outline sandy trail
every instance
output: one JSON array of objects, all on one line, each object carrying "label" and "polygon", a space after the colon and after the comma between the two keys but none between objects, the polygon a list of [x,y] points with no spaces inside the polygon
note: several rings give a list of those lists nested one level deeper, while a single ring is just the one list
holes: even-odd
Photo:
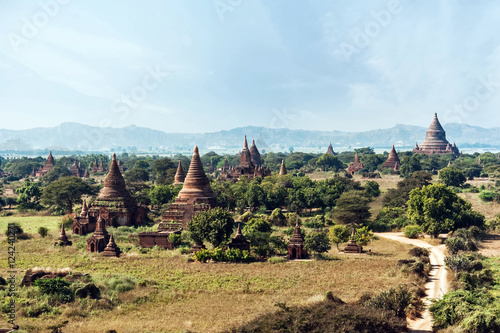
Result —
[{"label": "sandy trail", "polygon": [[[434,246],[424,241],[416,239],[409,239],[404,237],[403,233],[376,233],[376,235],[382,237],[401,242],[428,249],[430,252],[430,259],[431,269],[429,273],[429,277],[425,287],[427,295],[424,299],[424,301],[428,308],[431,304],[430,299],[440,299],[448,291],[447,270],[445,269],[444,258],[445,245]],[[432,332],[432,316],[427,308],[420,319],[408,321],[409,332],[420,333]]]}]

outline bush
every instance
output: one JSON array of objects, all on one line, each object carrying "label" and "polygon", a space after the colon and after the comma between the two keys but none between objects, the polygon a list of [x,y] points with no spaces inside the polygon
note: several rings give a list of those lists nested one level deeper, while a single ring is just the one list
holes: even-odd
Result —
[{"label": "bush", "polygon": [[72,229],[73,222],[74,220],[72,216],[70,215],[66,215],[61,219],[61,223],[64,224],[65,229]]},{"label": "bush", "polygon": [[134,289],[136,284],[133,278],[132,277],[124,276],[114,276],[105,281],[105,282],[106,287],[111,291],[115,291],[119,293],[122,293]]},{"label": "bush", "polygon": [[416,225],[409,225],[405,227],[404,232],[405,237],[412,239],[414,239],[418,238],[421,233],[422,235],[422,229],[420,226]]},{"label": "bush", "polygon": [[411,256],[419,258],[426,258],[429,256],[429,252],[427,249],[420,247],[414,247],[407,253]]},{"label": "bush", "polygon": [[396,316],[400,318],[406,318],[406,310],[411,303],[413,297],[411,293],[406,286],[402,286],[396,289],[392,288],[388,290],[383,292],[364,303],[365,306],[388,311],[392,312]]},{"label": "bush", "polygon": [[38,230],[38,232],[42,238],[46,237],[48,233],[48,229],[45,227],[39,227]]},{"label": "bush", "polygon": [[73,291],[69,287],[70,283],[61,277],[57,277],[52,279],[39,279],[35,280],[34,285],[37,286],[42,294],[52,295],[56,295],[62,303],[68,303],[73,301],[74,297]]},{"label": "bush", "polygon": [[18,223],[12,223],[11,225],[10,223],[4,233],[7,237],[8,235],[8,234],[13,232],[17,235],[15,236],[18,237],[18,235],[24,234],[24,232],[20,224]]},{"label": "bush", "polygon": [[274,257],[271,257],[266,261],[272,264],[275,264],[282,263],[286,262],[286,259],[282,257],[272,256]]},{"label": "bush", "polygon": [[223,262],[249,262],[254,260],[254,259],[247,250],[242,251],[238,249],[229,249],[225,251],[220,248],[216,248],[212,250],[204,249],[200,251],[195,252],[194,255],[195,260],[204,263],[210,260],[218,261]]},{"label": "bush", "polygon": [[273,313],[268,313],[258,317],[251,321],[229,329],[224,332],[239,333],[244,333],[285,332],[289,333],[322,332],[365,333],[397,333],[406,331],[406,319],[395,317],[392,313],[371,309],[358,305],[346,304],[336,297],[329,295],[326,299],[307,306],[288,306],[284,303],[276,303],[277,311]]},{"label": "bush", "polygon": [[496,198],[500,196],[500,194],[492,191],[483,191],[479,194],[479,198],[483,201],[490,202],[496,200]]},{"label": "bush", "polygon": [[308,219],[304,222],[304,226],[308,228],[317,229],[325,227],[325,217],[322,215],[318,215],[314,217],[309,219]]}]

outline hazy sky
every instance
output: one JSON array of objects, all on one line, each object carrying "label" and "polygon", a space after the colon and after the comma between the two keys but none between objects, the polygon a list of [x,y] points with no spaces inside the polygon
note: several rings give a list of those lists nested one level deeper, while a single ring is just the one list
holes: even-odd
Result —
[{"label": "hazy sky", "polygon": [[37,1],[3,0],[0,5],[0,128],[18,129],[51,126],[70,121],[92,125],[121,127],[132,124],[172,132],[209,132],[249,125],[298,129],[358,131],[391,127],[396,124],[428,126],[435,111],[443,124],[457,122],[488,127],[500,127],[500,4],[495,1],[429,1],[211,0],[186,1],[146,0],[43,0]]}]

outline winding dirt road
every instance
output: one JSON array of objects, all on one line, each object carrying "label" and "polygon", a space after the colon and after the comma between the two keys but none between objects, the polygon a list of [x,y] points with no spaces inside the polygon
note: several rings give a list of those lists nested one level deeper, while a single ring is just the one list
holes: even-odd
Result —
[{"label": "winding dirt road", "polygon": [[[440,299],[449,289],[447,277],[447,270],[445,269],[444,258],[445,245],[434,246],[422,240],[414,239],[409,239],[404,237],[403,233],[376,233],[377,236],[382,237],[401,242],[428,249],[430,252],[430,259],[431,269],[429,273],[429,277],[425,286],[427,295],[424,299],[425,304],[428,306],[431,304],[430,299]],[[409,332],[418,333],[424,333],[432,332],[432,316],[427,308],[420,319],[408,321]]]}]

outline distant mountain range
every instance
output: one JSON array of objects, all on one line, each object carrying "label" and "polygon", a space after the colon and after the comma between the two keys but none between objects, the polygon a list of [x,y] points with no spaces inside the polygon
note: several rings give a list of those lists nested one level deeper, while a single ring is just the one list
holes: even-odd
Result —
[{"label": "distant mountain range", "polygon": [[[331,141],[335,151],[340,151],[369,146],[376,149],[388,149],[394,144],[399,150],[409,150],[417,143],[421,143],[425,137],[426,128],[406,125],[397,125],[391,128],[359,132],[292,130],[283,128],[245,127],[210,133],[168,133],[147,128],[138,127],[134,125],[122,128],[103,128],[74,123],[64,123],[58,126],[50,128],[36,128],[25,130],[12,130],[0,129],[0,151],[24,151],[49,149],[63,151],[106,152],[113,151],[127,151],[173,153],[183,153],[191,151],[194,145],[198,145],[201,150],[221,152],[225,151],[233,153],[241,149],[244,135],[248,138],[250,144],[252,139],[256,139],[256,144],[261,151],[286,151],[290,150],[316,152],[325,151]],[[456,142],[459,149],[474,148],[485,148],[494,150],[500,148],[500,128],[485,128],[463,124],[452,123],[444,126],[450,143]]]}]

